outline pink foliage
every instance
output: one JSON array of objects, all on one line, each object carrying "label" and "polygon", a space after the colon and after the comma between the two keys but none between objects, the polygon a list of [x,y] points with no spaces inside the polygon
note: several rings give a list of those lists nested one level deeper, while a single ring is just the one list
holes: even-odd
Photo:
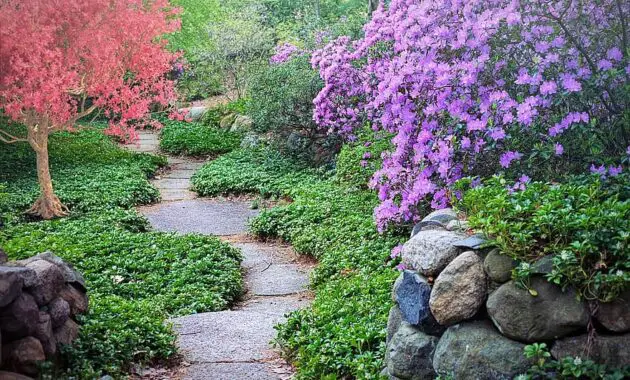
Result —
[{"label": "pink foliage", "polygon": [[0,4],[0,105],[12,120],[31,126],[41,123],[48,125],[51,130],[69,129],[84,114],[97,108],[102,109],[110,120],[110,133],[129,138],[133,136],[133,127],[149,121],[147,116],[153,104],[168,105],[176,98],[174,82],[166,78],[178,56],[165,50],[166,42],[162,36],[179,28],[179,20],[175,17],[179,10],[170,6],[168,0],[153,0],[149,2],[141,0],[4,0]]}]

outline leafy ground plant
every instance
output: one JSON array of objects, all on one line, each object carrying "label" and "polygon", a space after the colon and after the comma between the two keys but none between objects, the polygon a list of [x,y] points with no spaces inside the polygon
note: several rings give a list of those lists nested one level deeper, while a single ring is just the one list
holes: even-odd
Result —
[{"label": "leafy ground plant", "polygon": [[4,227],[0,232],[0,244],[12,259],[23,258],[49,250],[71,263],[86,277],[90,300],[90,311],[81,318],[81,333],[74,345],[63,351],[63,365],[48,369],[53,378],[94,378],[106,373],[116,377],[124,377],[132,364],[171,359],[176,354],[175,337],[165,320],[170,317],[198,312],[221,310],[241,294],[242,286],[240,270],[240,252],[212,237],[197,235],[178,235],[148,231],[148,222],[131,208],[138,204],[154,202],[160,196],[146,179],[166,160],[151,155],[130,153],[117,147],[96,128],[82,131],[71,137],[66,133],[54,134],[51,138],[51,161],[59,196],[70,207],[71,217],[49,221],[34,221],[23,217],[23,211],[37,195],[37,181],[33,175],[34,155],[26,146],[16,145],[0,150],[0,182],[6,186],[6,197],[0,197],[0,210]]},{"label": "leafy ground plant", "polygon": [[218,124],[206,125],[199,123],[189,123],[177,121],[167,121],[161,132],[160,148],[165,152],[172,154],[198,156],[214,156],[229,152],[239,147],[242,138],[241,134],[227,131],[218,127]]},{"label": "leafy ground plant", "polygon": [[582,297],[606,302],[612,300],[627,288],[630,283],[630,183],[626,174],[615,177],[588,176],[575,178],[563,184],[535,183],[521,183],[509,186],[501,177],[496,177],[465,193],[461,206],[468,214],[471,226],[483,230],[504,253],[522,262],[515,273],[525,275],[531,264],[549,254],[553,261],[553,271],[547,275],[548,280],[564,287],[573,285]]},{"label": "leafy ground plant", "polygon": [[204,195],[239,193],[255,193],[270,197],[288,197],[291,202],[262,212],[251,224],[251,231],[262,238],[281,238],[291,243],[298,252],[316,257],[320,262],[311,281],[317,295],[311,308],[292,313],[286,323],[278,327],[277,343],[298,367],[300,378],[378,378],[385,350],[385,326],[391,302],[389,289],[397,273],[386,264],[392,248],[403,239],[397,235],[378,235],[372,216],[373,209],[378,201],[373,193],[340,184],[332,178],[332,174],[305,168],[270,150],[236,150],[204,166],[193,179],[195,190]]}]

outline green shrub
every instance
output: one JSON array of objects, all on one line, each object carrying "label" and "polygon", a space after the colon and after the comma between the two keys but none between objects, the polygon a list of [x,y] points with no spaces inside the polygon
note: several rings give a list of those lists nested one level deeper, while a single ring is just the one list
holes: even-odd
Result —
[{"label": "green shrub", "polygon": [[239,147],[242,137],[239,133],[235,133],[220,129],[216,126],[209,126],[198,123],[191,123],[174,121],[170,121],[165,124],[161,131],[160,149],[165,152],[172,154],[184,154],[194,156],[199,156],[203,155],[212,156],[229,152]]},{"label": "green shrub", "polygon": [[166,163],[164,158],[143,154],[135,154],[119,148],[97,128],[84,130],[76,134],[61,133],[51,136],[50,146],[52,173],[58,195],[71,209],[71,217],[49,221],[30,221],[22,215],[37,193],[35,162],[31,149],[23,144],[0,146],[0,182],[6,186],[7,197],[0,197],[0,211],[4,215],[0,231],[0,244],[12,259],[24,258],[48,250],[73,264],[86,278],[90,299],[90,311],[79,319],[83,327],[75,344],[63,350],[61,366],[48,366],[48,374],[54,378],[98,378],[105,373],[122,379],[133,364],[172,358],[176,352],[175,337],[165,320],[172,316],[223,309],[241,294],[240,252],[215,238],[198,235],[180,235],[150,232],[148,221],[131,208],[137,204],[153,202],[160,196],[147,180],[147,176]]},{"label": "green shrub", "polygon": [[376,171],[381,168],[382,162],[381,154],[391,149],[391,138],[387,137],[378,137],[371,129],[367,129],[363,133],[359,134],[357,141],[349,144],[344,144],[336,160],[336,179],[346,185],[365,188]]},{"label": "green shrub", "polygon": [[264,68],[252,78],[249,88],[249,97],[247,105],[247,112],[252,118],[254,122],[254,128],[261,133],[271,133],[275,139],[277,148],[293,157],[320,164],[329,161],[339,148],[339,142],[336,137],[330,136],[315,124],[312,118],[313,114],[313,100],[322,87],[322,82],[317,73],[310,66],[308,55],[296,57],[285,63],[271,65]]},{"label": "green shrub", "polygon": [[603,180],[595,176],[579,178],[564,184],[529,183],[523,191],[509,189],[502,178],[493,178],[481,186],[465,192],[461,206],[468,214],[471,227],[482,229],[505,254],[523,263],[517,269],[516,273],[525,285],[530,266],[535,261],[546,255],[553,255],[553,271],[547,275],[548,280],[564,287],[570,285],[576,288],[581,296],[587,299],[610,301],[630,286],[630,182],[627,175]]},{"label": "green shrub", "polygon": [[286,323],[279,326],[278,344],[297,366],[300,378],[378,378],[384,353],[385,329],[388,311],[391,306],[390,289],[396,274],[386,263],[391,249],[404,239],[397,235],[378,235],[372,216],[377,200],[373,193],[340,185],[328,174],[305,168],[269,150],[237,150],[205,165],[193,179],[195,189],[204,195],[235,193],[257,193],[264,196],[287,197],[291,199],[289,203],[265,210],[251,222],[251,231],[262,238],[279,237],[293,244],[297,252],[318,257],[319,263],[311,281],[317,295],[312,307],[292,313]]}]

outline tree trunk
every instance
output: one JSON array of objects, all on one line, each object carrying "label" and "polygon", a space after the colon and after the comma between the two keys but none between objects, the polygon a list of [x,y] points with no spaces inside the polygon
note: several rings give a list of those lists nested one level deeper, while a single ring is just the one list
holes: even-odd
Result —
[{"label": "tree trunk", "polygon": [[36,153],[37,175],[41,193],[39,198],[28,211],[28,213],[42,218],[47,220],[68,215],[68,209],[61,202],[54,192],[52,182],[49,165],[48,142],[48,132],[47,128],[40,127],[38,131],[36,131],[30,136],[29,140]]}]

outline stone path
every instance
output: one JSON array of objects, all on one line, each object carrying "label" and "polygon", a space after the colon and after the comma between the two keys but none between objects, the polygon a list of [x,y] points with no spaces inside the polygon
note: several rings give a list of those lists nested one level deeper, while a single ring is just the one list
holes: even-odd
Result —
[{"label": "stone path", "polygon": [[[311,297],[307,289],[309,272],[312,266],[301,259],[287,246],[257,242],[247,235],[247,221],[258,213],[250,208],[250,202],[239,200],[197,198],[189,189],[191,176],[204,163],[186,158],[169,157],[169,169],[151,182],[160,190],[163,200],[160,204],[139,208],[140,212],[146,216],[156,230],[181,233],[198,233],[215,235],[241,249],[244,257],[242,264],[247,292],[242,301],[230,310],[192,315],[173,319],[178,336],[178,343],[188,367],[183,378],[193,380],[211,379],[218,380],[246,379],[259,380],[284,379],[291,378],[293,371],[270,346],[270,342],[275,336],[274,325],[283,321],[286,313],[308,305]],[[159,147],[158,134],[141,131],[139,143],[130,148],[135,151],[156,153]]]}]

